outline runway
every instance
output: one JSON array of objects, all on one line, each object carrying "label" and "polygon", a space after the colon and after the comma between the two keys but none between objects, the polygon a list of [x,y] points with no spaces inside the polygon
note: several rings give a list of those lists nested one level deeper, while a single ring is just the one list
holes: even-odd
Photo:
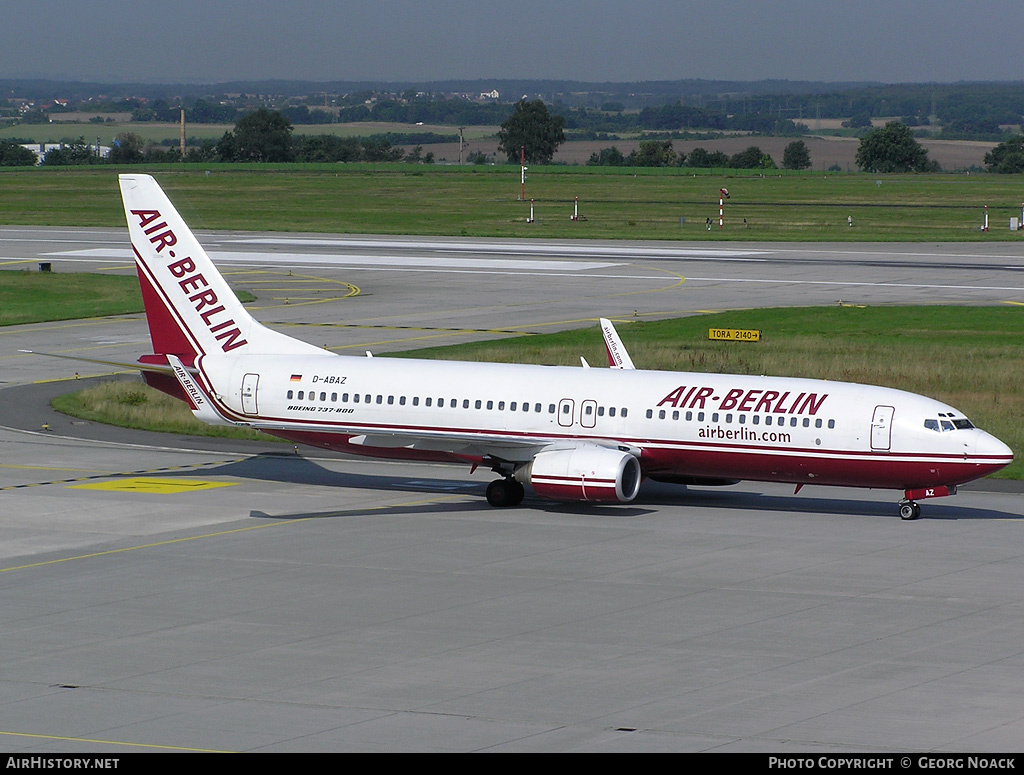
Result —
[{"label": "runway", "polygon": [[[460,468],[353,460],[289,446],[175,438],[73,422],[47,409],[48,396],[72,386],[75,363],[18,354],[21,348],[130,361],[146,350],[147,331],[141,316],[0,328],[0,737],[9,752],[254,751],[766,751],[779,752],[1016,751],[1024,734],[1023,502],[1016,488],[986,482],[924,505],[925,519],[905,524],[895,514],[895,493],[751,484],[718,489],[645,485],[637,501],[617,508],[553,504],[529,496],[521,509],[492,510],[482,497],[489,475]],[[732,308],[845,303],[1024,304],[1021,249],[1016,245],[790,245],[735,243],[561,243],[293,234],[199,234],[234,286],[256,294],[252,310],[264,323],[340,353],[354,355],[595,324],[595,318],[648,319]],[[59,230],[0,228],[0,259],[6,268],[51,263],[55,271],[131,272],[124,230]]]}]

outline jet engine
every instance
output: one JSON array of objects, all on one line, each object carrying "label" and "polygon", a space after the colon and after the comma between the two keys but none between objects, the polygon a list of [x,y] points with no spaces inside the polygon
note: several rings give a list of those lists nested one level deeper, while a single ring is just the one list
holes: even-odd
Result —
[{"label": "jet engine", "polygon": [[530,484],[537,495],[548,499],[564,501],[627,502],[636,498],[642,480],[639,460],[628,452],[594,445],[584,445],[576,447],[543,451],[537,454],[531,462],[517,469],[514,476],[517,481]]}]

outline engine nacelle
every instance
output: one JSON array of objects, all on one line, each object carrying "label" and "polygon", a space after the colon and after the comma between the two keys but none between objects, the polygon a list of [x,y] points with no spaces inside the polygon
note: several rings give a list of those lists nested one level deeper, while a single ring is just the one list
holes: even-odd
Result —
[{"label": "engine nacelle", "polygon": [[548,499],[564,501],[627,502],[636,498],[642,480],[639,460],[628,452],[591,445],[579,447],[546,451],[537,454],[531,463],[516,469],[515,478],[522,483],[529,483],[537,495]]}]

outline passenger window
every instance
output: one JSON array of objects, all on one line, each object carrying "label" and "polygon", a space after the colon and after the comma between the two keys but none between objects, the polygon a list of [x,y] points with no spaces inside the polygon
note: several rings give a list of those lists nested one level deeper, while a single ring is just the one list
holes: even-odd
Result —
[{"label": "passenger window", "polygon": [[608,412],[610,417],[615,417],[616,415],[616,408],[614,407],[609,407]]},{"label": "passenger window", "polygon": [[290,390],[287,391],[287,396],[286,396],[289,400],[293,399],[294,391]]},{"label": "passenger window", "polygon": [[829,429],[834,429],[835,427],[835,421],[834,419],[830,419],[827,424]]},{"label": "passenger window", "polygon": [[665,419],[666,415],[666,414],[665,410],[659,410],[659,419]]},{"label": "passenger window", "polygon": [[620,416],[622,417],[626,417],[627,415],[627,407],[626,409],[625,407],[621,409]]}]

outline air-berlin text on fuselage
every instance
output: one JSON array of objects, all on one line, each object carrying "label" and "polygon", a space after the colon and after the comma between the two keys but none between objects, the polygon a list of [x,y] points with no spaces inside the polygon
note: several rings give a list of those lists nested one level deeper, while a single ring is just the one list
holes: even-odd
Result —
[{"label": "air-berlin text on fuselage", "polygon": [[[247,344],[233,318],[222,320],[216,317],[226,312],[225,307],[218,303],[218,298],[203,275],[197,271],[192,257],[186,257],[165,265],[173,276],[179,279],[178,285],[211,333],[219,341],[224,353]],[[178,242],[174,233],[162,219],[160,212],[155,210],[132,210],[131,214],[139,218],[139,225],[160,254],[167,248],[168,258],[176,258],[174,251],[169,249]]]},{"label": "air-berlin text on fuselage", "polygon": [[829,394],[823,394],[800,392],[795,395],[790,391],[733,388],[725,392],[724,397],[716,394],[721,392],[712,387],[700,386],[679,386],[658,402],[657,407],[667,406],[688,409],[705,409],[708,401],[717,404],[717,410],[732,410],[742,412],[816,415]]}]

